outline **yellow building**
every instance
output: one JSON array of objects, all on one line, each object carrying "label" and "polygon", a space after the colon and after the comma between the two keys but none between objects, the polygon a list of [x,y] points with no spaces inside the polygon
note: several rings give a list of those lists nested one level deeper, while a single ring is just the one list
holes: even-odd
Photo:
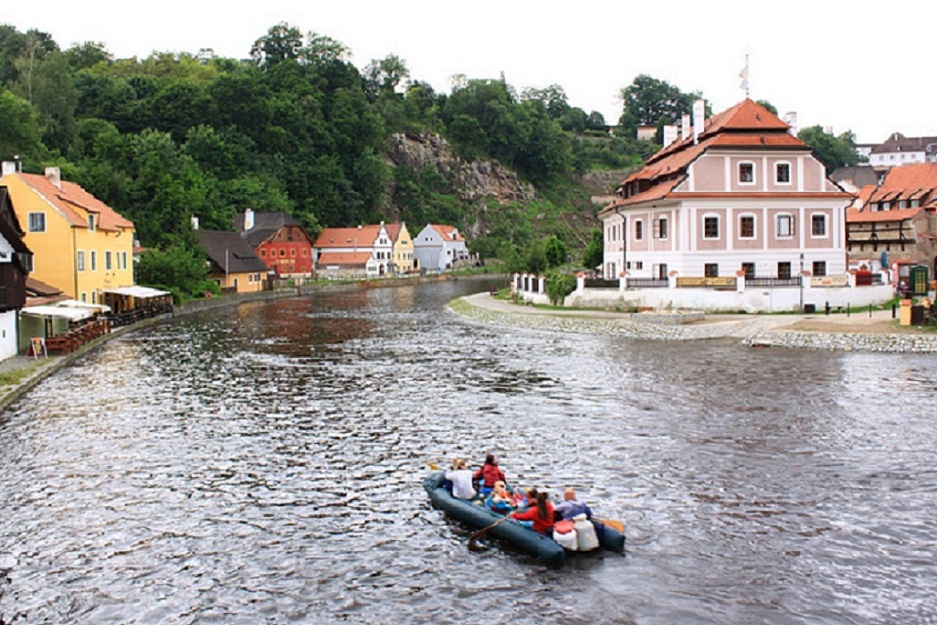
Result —
[{"label": "yellow building", "polygon": [[418,271],[420,267],[414,257],[414,248],[412,239],[404,222],[401,223],[387,224],[385,227],[389,235],[393,245],[392,260],[394,272],[398,274],[405,274]]},{"label": "yellow building", "polygon": [[57,288],[73,299],[94,303],[102,302],[102,290],[133,285],[133,252],[134,224],[76,184],[62,181],[58,167],[47,167],[45,176],[17,172],[14,163],[4,162],[0,184],[7,187],[18,219],[26,231],[23,240],[34,253],[30,277]]}]

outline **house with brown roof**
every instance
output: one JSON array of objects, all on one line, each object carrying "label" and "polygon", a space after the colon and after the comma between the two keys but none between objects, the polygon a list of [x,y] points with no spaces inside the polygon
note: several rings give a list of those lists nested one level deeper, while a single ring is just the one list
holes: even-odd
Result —
[{"label": "house with brown roof", "polygon": [[99,303],[104,289],[133,285],[133,252],[134,224],[77,184],[63,180],[58,167],[47,167],[44,175],[21,173],[13,162],[3,162],[1,184],[7,186],[18,219],[25,229],[24,243],[33,251],[32,277],[61,290],[71,298],[90,303]]},{"label": "house with brown roof", "polygon": [[377,225],[362,225],[352,228],[326,228],[321,231],[313,246],[316,274],[331,279],[349,279],[377,277],[392,274],[393,264],[393,241],[383,221]]},{"label": "house with brown roof", "polygon": [[913,264],[920,264],[929,267],[932,277],[937,271],[937,181],[937,162],[912,164],[891,168],[879,185],[865,187],[859,199],[847,212],[847,245],[850,268],[859,268],[864,266],[874,271],[880,268],[882,257],[886,259],[885,270],[892,269],[894,282],[908,277],[894,272],[897,266],[907,267]]},{"label": "house with brown roof", "polygon": [[284,212],[255,212],[249,209],[236,215],[233,220],[234,227],[248,242],[265,265],[279,278],[310,278],[313,274],[313,240],[303,225],[295,218]]},{"label": "house with brown roof", "polygon": [[808,146],[791,133],[791,126],[749,98],[704,121],[702,100],[694,106],[692,131],[687,121],[681,136],[648,159],[643,168],[622,181],[615,200],[598,213],[604,230],[603,276],[610,279],[621,275],[652,280],[667,280],[671,277],[699,279],[732,278],[741,273],[746,278],[791,278],[805,273],[815,276],[843,276],[846,271],[845,209],[852,197],[827,178],[824,167]]},{"label": "house with brown roof", "polygon": [[937,162],[937,137],[906,137],[900,133],[894,132],[883,143],[873,146],[869,151],[868,157],[870,165],[874,167],[891,167],[918,163]]},{"label": "house with brown roof", "polygon": [[195,233],[206,254],[210,267],[210,276],[222,289],[242,293],[263,291],[267,286],[267,267],[256,254],[248,242],[237,232],[203,230],[196,228]]},{"label": "house with brown roof", "polygon": [[451,225],[427,224],[413,240],[414,257],[418,262],[420,267],[428,271],[445,271],[470,262],[472,257],[468,250],[466,242],[459,230]]}]

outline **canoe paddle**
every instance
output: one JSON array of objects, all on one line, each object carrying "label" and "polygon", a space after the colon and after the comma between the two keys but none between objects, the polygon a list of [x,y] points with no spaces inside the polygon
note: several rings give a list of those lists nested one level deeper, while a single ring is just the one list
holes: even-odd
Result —
[{"label": "canoe paddle", "polygon": [[471,535],[468,543],[469,549],[475,550],[474,549],[476,546],[475,541],[490,530],[502,523],[510,518],[509,516],[505,516],[500,519],[494,523],[482,529],[475,532]]},{"label": "canoe paddle", "polygon": [[620,533],[624,533],[624,525],[621,521],[610,519],[595,518],[595,520],[610,528],[614,529]]}]

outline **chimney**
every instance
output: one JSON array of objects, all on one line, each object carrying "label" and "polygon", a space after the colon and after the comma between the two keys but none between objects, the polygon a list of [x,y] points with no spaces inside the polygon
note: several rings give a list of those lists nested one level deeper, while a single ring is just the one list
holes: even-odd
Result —
[{"label": "chimney", "polygon": [[199,229],[199,219],[198,217],[193,215],[191,218],[192,229],[196,231],[200,230]]},{"label": "chimney", "polygon": [[788,112],[783,116],[782,121],[790,126],[789,134],[796,136],[798,132],[797,123],[797,112]]},{"label": "chimney", "polygon": [[61,173],[59,167],[45,167],[45,177],[57,188],[61,191]]},{"label": "chimney", "polygon": [[253,229],[254,225],[254,210],[247,208],[244,213],[244,230],[247,231]]},{"label": "chimney", "polygon": [[691,118],[690,114],[686,113],[682,115],[681,139],[685,140],[685,139],[689,138],[691,130]]},{"label": "chimney", "polygon": [[663,143],[664,147],[669,146],[677,140],[677,135],[678,131],[677,126],[673,125],[665,125],[663,128]]},{"label": "chimney", "polygon": [[17,169],[16,162],[12,161],[4,161],[2,164],[2,176],[11,175],[17,173]]},{"label": "chimney", "polygon": [[705,119],[705,104],[703,99],[696,99],[693,104],[693,132],[694,144],[698,143],[699,135],[702,133]]}]

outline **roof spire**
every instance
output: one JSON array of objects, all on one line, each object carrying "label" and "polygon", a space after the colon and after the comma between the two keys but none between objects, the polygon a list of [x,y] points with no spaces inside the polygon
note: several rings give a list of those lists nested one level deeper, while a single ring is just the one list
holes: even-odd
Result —
[{"label": "roof spire", "polygon": [[746,100],[750,97],[749,67],[749,56],[746,52],[745,59],[745,63],[744,67],[738,76],[742,79],[742,81],[739,87],[745,91]]}]

